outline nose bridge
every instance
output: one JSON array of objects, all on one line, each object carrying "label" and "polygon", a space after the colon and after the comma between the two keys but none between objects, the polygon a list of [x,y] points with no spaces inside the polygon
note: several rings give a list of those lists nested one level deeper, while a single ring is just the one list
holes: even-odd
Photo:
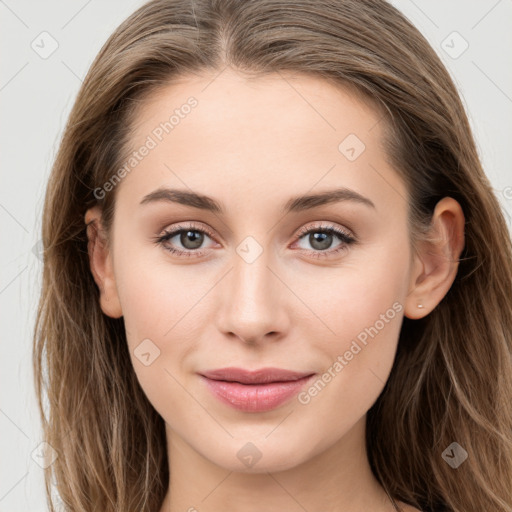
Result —
[{"label": "nose bridge", "polygon": [[254,237],[246,237],[235,249],[232,259],[232,270],[227,277],[227,283],[221,292],[223,296],[219,302],[221,309],[218,316],[220,329],[225,333],[233,333],[246,341],[255,341],[271,332],[281,332],[285,327],[283,321],[285,317],[282,300],[282,284],[271,270],[273,258],[270,249],[264,248]]},{"label": "nose bridge", "polygon": [[[240,255],[241,248],[239,247],[233,263],[234,266],[232,278],[233,282],[233,298],[238,298],[238,304],[244,304],[253,302],[261,307],[268,303],[269,294],[269,287],[272,287],[271,280],[272,274],[269,269],[269,251],[264,251],[254,259],[245,259],[244,255]],[[250,249],[245,255],[249,256],[254,249]]]}]

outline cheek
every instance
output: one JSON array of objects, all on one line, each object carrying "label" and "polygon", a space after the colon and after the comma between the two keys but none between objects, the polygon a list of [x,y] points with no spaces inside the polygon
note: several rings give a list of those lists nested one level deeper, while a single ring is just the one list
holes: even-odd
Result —
[{"label": "cheek", "polygon": [[[334,402],[342,398],[345,404],[363,413],[369,408],[380,392],[389,376],[395,355],[403,316],[405,296],[407,292],[409,252],[406,238],[399,241],[398,237],[379,246],[361,250],[346,266],[338,268],[335,279],[331,273],[315,283],[315,294],[309,294],[311,307],[329,328],[330,334],[317,338],[317,346],[326,355],[325,362],[324,381],[330,389],[327,393]],[[323,383],[318,383],[318,388],[323,390]]]},{"label": "cheek", "polygon": [[193,311],[187,314],[195,301],[190,294],[183,294],[179,271],[166,265],[148,263],[147,253],[138,255],[137,251],[126,251],[130,255],[129,259],[119,258],[116,277],[123,314],[124,323],[131,362],[138,380],[146,396],[158,412],[163,415],[170,410],[179,410],[183,405],[183,390],[180,384],[182,380],[179,372],[187,365],[183,363],[187,358],[188,354],[195,349],[199,335],[197,331],[197,323],[192,321],[194,317]]},{"label": "cheek", "polygon": [[324,362],[321,372],[299,396],[299,403],[305,407],[306,431],[316,429],[319,422],[325,426],[321,443],[327,446],[353,427],[355,423],[367,413],[381,393],[390,374],[394,361],[403,313],[403,307],[399,301],[393,301],[393,294],[386,290],[372,288],[368,291],[374,294],[370,299],[363,294],[346,302],[346,309],[342,304],[337,310],[337,321],[333,325],[336,336],[317,338],[316,346],[318,355]]},{"label": "cheek", "polygon": [[[388,332],[388,327],[397,323],[395,319],[403,309],[403,303],[407,292],[409,276],[409,258],[408,241],[397,234],[396,238],[391,238],[377,245],[360,248],[348,257],[339,268],[329,269],[323,274],[316,275],[314,287],[310,286],[308,296],[311,307],[324,321],[339,342],[334,344],[339,348],[378,322],[379,331]],[[381,315],[385,315],[385,329],[382,329]],[[400,328],[395,328],[393,334],[397,336]]]},{"label": "cheek", "polygon": [[175,325],[179,312],[183,316],[182,306],[184,298],[187,294],[178,268],[174,268],[163,259],[161,249],[148,242],[144,244],[140,241],[124,243],[118,247],[114,264],[115,272],[115,277],[129,343],[134,344],[145,338],[165,339],[165,334]]},{"label": "cheek", "polygon": [[134,269],[133,273],[125,274],[119,284],[119,292],[123,315],[129,343],[133,344],[144,338],[160,338],[170,327],[169,322],[171,318],[172,304],[172,297],[170,293],[165,297],[159,292],[157,275],[144,269]]},{"label": "cheek", "polygon": [[[200,302],[208,290],[210,281],[198,279],[197,273],[179,266],[173,265],[160,254],[158,248],[145,248],[125,246],[118,251],[119,256],[115,262],[117,286],[122,309],[127,341],[133,365],[141,383],[150,398],[153,385],[157,395],[159,383],[168,383],[173,386],[172,374],[176,373],[176,368],[185,367],[188,354],[197,348],[202,324],[199,317],[202,311]],[[146,366],[148,358],[152,363]]]}]

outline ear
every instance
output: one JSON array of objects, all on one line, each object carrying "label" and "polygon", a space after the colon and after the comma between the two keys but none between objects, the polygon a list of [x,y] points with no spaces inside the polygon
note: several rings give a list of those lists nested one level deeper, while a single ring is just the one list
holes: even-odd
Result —
[{"label": "ear", "polygon": [[107,239],[102,225],[101,210],[97,205],[87,211],[85,215],[85,222],[87,226],[88,248],[89,260],[90,266],[94,279],[100,290],[100,306],[103,312],[108,316],[114,318],[118,318],[122,316],[122,312],[115,281],[115,277],[113,271],[112,256],[107,244]]},{"label": "ear", "polygon": [[465,218],[460,204],[454,199],[450,197],[446,197],[437,203],[432,218],[428,240],[420,241],[414,259],[409,286],[409,291],[405,303],[405,316],[411,319],[418,319],[427,316],[441,301],[449,290],[455,279],[459,264],[460,255],[464,247],[464,232]]}]

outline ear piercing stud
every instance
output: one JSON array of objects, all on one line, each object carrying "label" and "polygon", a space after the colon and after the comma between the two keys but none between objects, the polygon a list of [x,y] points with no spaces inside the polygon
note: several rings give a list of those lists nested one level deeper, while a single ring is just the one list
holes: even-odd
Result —
[{"label": "ear piercing stud", "polygon": [[419,308],[424,308],[424,305],[420,303],[416,306]]}]

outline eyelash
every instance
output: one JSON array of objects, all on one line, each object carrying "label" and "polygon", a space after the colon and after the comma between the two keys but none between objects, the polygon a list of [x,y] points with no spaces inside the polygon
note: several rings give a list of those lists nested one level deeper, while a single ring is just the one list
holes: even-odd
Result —
[{"label": "eyelash", "polygon": [[[299,249],[300,252],[312,253],[313,257],[319,258],[331,256],[347,249],[349,245],[356,243],[356,239],[343,230],[332,225],[315,226],[303,227],[297,234],[296,241],[301,240],[304,236],[313,232],[319,232],[331,235],[335,235],[340,239],[342,243],[334,249],[328,249],[323,251],[319,250],[313,250]],[[167,251],[180,257],[190,257],[194,256],[199,257],[204,254],[204,250],[197,249],[193,250],[182,250],[173,248],[166,245],[166,242],[182,232],[190,231],[203,233],[214,239],[213,234],[208,230],[190,223],[185,225],[178,225],[173,229],[169,231],[165,231],[163,235],[157,237],[153,240],[157,245],[161,245]]]}]

